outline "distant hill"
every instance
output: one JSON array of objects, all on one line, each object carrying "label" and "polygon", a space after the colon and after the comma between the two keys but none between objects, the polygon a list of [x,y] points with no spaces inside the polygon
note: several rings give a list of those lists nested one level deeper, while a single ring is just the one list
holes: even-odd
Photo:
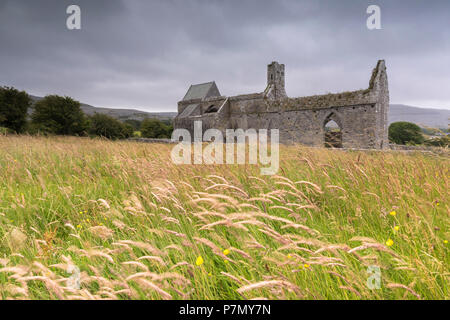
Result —
[{"label": "distant hill", "polygon": [[[89,115],[93,115],[95,113],[105,114],[123,121],[128,120],[143,120],[146,118],[156,118],[160,120],[170,120],[174,118],[177,114],[176,112],[149,112],[141,111],[133,109],[120,109],[106,108],[96,107],[86,104],[82,103],[81,108],[85,114]],[[31,99],[33,100],[33,104],[42,99],[42,97],[34,96],[30,95]],[[32,111],[32,107],[29,111],[31,113]]]},{"label": "distant hill", "polygon": [[[422,127],[441,128],[445,129],[448,128],[450,115],[450,110],[425,108],[414,107],[400,104],[391,104],[388,116],[389,123],[400,121],[406,121],[415,123]],[[131,109],[119,109],[95,107],[87,104],[82,103],[81,107],[84,112],[89,115],[92,115],[97,112],[98,113],[106,114],[123,121],[129,119],[138,120],[142,120],[146,118],[156,118],[162,120],[169,120],[174,118],[178,114],[175,112],[148,112]],[[34,103],[42,99],[42,97],[30,96]]]},{"label": "distant hill", "polygon": [[422,127],[427,127],[436,128],[447,129],[450,122],[450,110],[440,109],[423,108],[415,107],[399,104],[391,104],[388,116],[389,123],[400,121],[405,121],[414,123]]}]

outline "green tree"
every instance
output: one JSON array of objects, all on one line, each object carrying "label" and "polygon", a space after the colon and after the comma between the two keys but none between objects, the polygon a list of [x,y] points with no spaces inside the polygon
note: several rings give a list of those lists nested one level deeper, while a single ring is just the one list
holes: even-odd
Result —
[{"label": "green tree", "polygon": [[20,133],[24,131],[27,121],[27,115],[28,109],[31,105],[31,100],[27,93],[23,91],[18,91],[17,89],[10,87],[0,87],[0,127],[5,127],[17,133]]},{"label": "green tree", "polygon": [[129,138],[134,136],[134,130],[133,126],[127,123],[123,123],[122,132],[122,133],[123,138]]},{"label": "green tree", "polygon": [[84,135],[88,126],[87,120],[81,108],[81,104],[77,101],[69,97],[63,97],[55,95],[49,95],[44,98],[35,104],[34,111],[31,117],[33,127],[41,132],[62,135]]},{"label": "green tree", "polygon": [[89,132],[89,134],[105,137],[111,139],[122,139],[131,137],[133,134],[133,127],[129,124],[124,123],[112,117],[108,116],[104,114],[99,114],[97,113],[90,117]]},{"label": "green tree", "polygon": [[132,126],[134,130],[135,131],[139,131],[141,126],[141,121],[133,119],[128,119],[124,121],[123,122]]},{"label": "green tree", "polygon": [[174,129],[172,128],[161,121],[157,119],[151,119],[149,118],[144,120],[141,124],[141,131],[142,137],[149,138],[170,138],[171,136],[171,131]]},{"label": "green tree", "polygon": [[424,138],[421,132],[421,128],[414,123],[406,122],[395,122],[390,125],[388,130],[389,134],[389,140],[397,144],[421,144],[424,142]]},{"label": "green tree", "polygon": [[163,120],[163,122],[166,126],[166,134],[167,138],[171,138],[172,133],[174,129],[173,126],[173,122],[170,120]]}]

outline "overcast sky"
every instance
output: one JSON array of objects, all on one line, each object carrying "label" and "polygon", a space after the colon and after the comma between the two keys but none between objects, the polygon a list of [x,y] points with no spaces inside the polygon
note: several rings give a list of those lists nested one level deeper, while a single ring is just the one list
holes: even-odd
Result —
[{"label": "overcast sky", "polygon": [[[39,96],[50,94],[68,95],[80,101],[99,107],[132,108],[150,111],[176,111],[177,101],[181,100],[190,84],[215,80],[222,95],[231,95],[260,92],[266,88],[266,65],[275,60],[286,65],[286,89],[289,96],[293,97],[366,88],[377,59],[386,59],[391,102],[418,106],[450,109],[450,0],[385,0],[274,1],[252,0],[70,0],[0,0],[0,85],[13,86]],[[367,30],[367,8],[371,3],[381,6],[382,30]],[[67,6],[74,3],[81,7],[81,30],[66,29]]]}]

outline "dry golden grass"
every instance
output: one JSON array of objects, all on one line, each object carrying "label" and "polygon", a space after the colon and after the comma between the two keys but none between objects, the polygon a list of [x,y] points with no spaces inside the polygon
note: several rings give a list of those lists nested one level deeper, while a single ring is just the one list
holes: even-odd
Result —
[{"label": "dry golden grass", "polygon": [[[0,292],[3,299],[401,299],[449,299],[449,241],[448,181],[450,162],[447,156],[416,153],[337,151],[296,146],[282,147],[280,169],[276,176],[260,176],[257,165],[173,165],[170,160],[171,145],[146,144],[65,137],[30,137],[0,136]],[[381,270],[381,289],[371,289],[367,286],[369,266],[379,266]]]}]

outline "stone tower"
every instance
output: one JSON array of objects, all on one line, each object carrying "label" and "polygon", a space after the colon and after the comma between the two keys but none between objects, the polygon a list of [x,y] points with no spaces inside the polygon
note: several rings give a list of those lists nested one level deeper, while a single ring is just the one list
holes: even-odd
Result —
[{"label": "stone tower", "polygon": [[268,65],[267,70],[267,85],[268,83],[267,89],[270,93],[269,94],[272,98],[277,99],[285,98],[287,97],[285,89],[285,65],[274,61]]}]

